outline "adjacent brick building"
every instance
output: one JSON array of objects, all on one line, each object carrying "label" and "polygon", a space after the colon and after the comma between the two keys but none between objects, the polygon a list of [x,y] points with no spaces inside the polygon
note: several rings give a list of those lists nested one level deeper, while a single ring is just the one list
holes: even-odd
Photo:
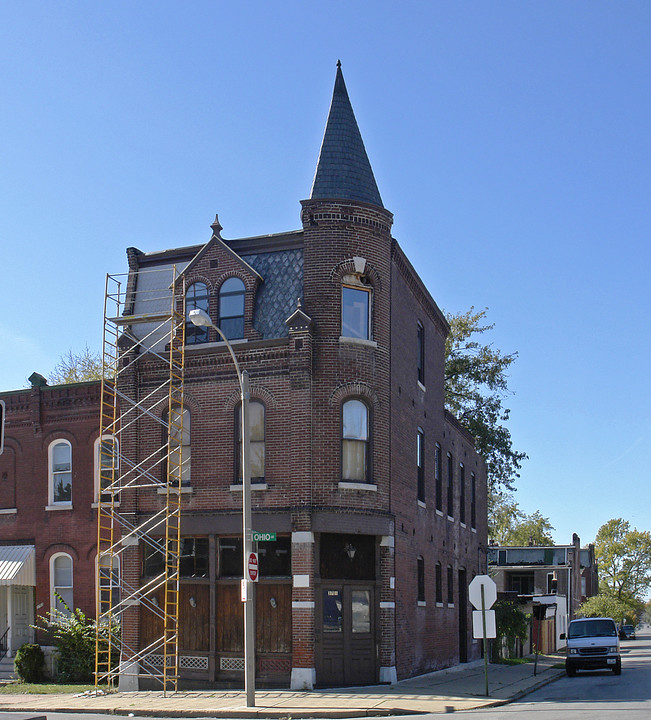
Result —
[{"label": "adjacent brick building", "polygon": [[91,616],[95,613],[96,539],[96,482],[98,470],[100,382],[50,386],[37,372],[30,377],[31,388],[0,394],[5,406],[4,450],[0,458],[0,634],[11,656],[23,642],[32,640],[35,615],[44,615],[54,607],[63,608],[56,592],[70,608],[78,607]]},{"label": "adjacent brick building", "polygon": [[[391,232],[393,215],[384,208],[338,66],[331,108],[310,196],[301,203],[301,229],[273,235],[226,240],[216,219],[207,244],[149,253],[128,249],[130,307],[135,316],[152,308],[143,300],[150,272],[175,266],[182,274],[168,293],[185,294],[186,309],[203,308],[230,339],[241,367],[250,373],[252,430],[253,529],[276,533],[276,540],[259,544],[261,578],[257,588],[257,681],[301,688],[387,682],[480,657],[480,646],[472,639],[467,587],[475,574],[486,572],[486,470],[471,438],[444,408],[444,345],[449,329],[445,318]],[[242,572],[241,477],[239,466],[239,395],[230,355],[213,330],[187,325],[183,405],[173,411],[183,414],[183,470],[180,617],[180,671],[185,683],[199,686],[243,680],[243,641],[239,578]],[[121,449],[135,468],[158,447],[166,409],[161,401],[159,417],[152,413],[121,439]],[[162,363],[158,354],[133,346],[134,359],[120,377],[126,391],[144,396],[160,382]],[[161,556],[141,541],[124,549],[123,580],[131,587],[144,583],[160,569]],[[159,631],[156,618],[136,603],[123,616],[123,631],[133,647],[145,647]],[[142,523],[161,509],[165,496],[154,485],[134,501],[122,496],[120,512]],[[166,478],[162,462],[157,474],[162,486]],[[154,589],[147,596],[160,602]]]}]

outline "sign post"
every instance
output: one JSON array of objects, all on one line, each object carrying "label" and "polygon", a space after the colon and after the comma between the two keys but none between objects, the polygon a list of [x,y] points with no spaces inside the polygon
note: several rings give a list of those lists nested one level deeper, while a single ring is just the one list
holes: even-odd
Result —
[{"label": "sign post", "polygon": [[[488,681],[488,660],[487,637],[496,637],[495,620],[495,613],[490,609],[497,598],[496,584],[488,575],[478,575],[471,582],[469,586],[469,598],[472,604],[479,612],[473,614],[473,636],[476,638],[483,637],[483,642],[485,681],[485,695],[489,696]],[[477,626],[476,615],[481,617],[481,632]]]}]

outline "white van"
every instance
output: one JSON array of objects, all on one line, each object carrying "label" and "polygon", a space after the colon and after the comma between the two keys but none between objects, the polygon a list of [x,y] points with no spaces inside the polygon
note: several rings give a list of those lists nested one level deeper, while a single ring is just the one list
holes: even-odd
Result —
[{"label": "white van", "polygon": [[[568,676],[573,677],[578,669],[612,669],[613,673],[617,675],[621,674],[621,663],[620,646],[617,628],[613,618],[584,618],[576,619],[570,622],[567,634],[567,645],[566,672]],[[559,638],[565,639],[565,632]]]}]

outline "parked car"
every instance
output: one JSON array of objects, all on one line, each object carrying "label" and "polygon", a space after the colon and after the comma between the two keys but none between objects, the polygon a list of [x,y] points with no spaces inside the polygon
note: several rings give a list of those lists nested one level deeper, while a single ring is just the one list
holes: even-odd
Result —
[{"label": "parked car", "polygon": [[577,670],[611,669],[615,675],[621,674],[621,663],[620,646],[617,627],[612,618],[579,618],[570,622],[567,634],[562,633],[559,638],[567,640],[566,672],[569,677],[575,676]]},{"label": "parked car", "polygon": [[623,625],[620,629],[619,634],[620,639],[636,639],[636,633],[635,629],[633,625],[627,625]]}]

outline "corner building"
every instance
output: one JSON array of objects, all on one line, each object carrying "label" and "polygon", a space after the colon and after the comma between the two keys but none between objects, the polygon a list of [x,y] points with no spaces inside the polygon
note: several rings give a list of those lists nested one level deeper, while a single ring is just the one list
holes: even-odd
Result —
[{"label": "corner building", "polygon": [[[481,647],[473,640],[467,585],[486,565],[486,470],[470,436],[444,409],[444,342],[450,327],[391,232],[392,216],[383,206],[338,64],[332,102],[310,197],[302,202],[300,231],[232,240],[223,239],[217,218],[207,244],[151,253],[128,249],[133,307],[137,311],[146,271],[175,266],[181,273],[174,290],[187,309],[203,308],[230,340],[241,367],[250,373],[253,529],[276,534],[276,539],[258,543],[261,576],[256,588],[256,683],[302,688],[389,682],[477,658]],[[239,580],[242,572],[242,484],[239,463],[239,392],[231,358],[213,329],[187,324],[185,344],[184,416],[180,583],[180,673],[186,687],[242,682],[244,644]],[[124,564],[125,581],[142,586],[156,571],[161,559],[141,544],[128,548]],[[152,417],[122,441],[136,458],[146,458],[160,441],[160,426]],[[145,647],[157,631],[145,614],[133,608],[124,616],[124,631],[131,647]],[[131,368],[131,386],[145,395],[160,367],[156,355],[141,354]],[[121,508],[142,518],[161,510],[161,492],[154,489],[134,507]]]}]

